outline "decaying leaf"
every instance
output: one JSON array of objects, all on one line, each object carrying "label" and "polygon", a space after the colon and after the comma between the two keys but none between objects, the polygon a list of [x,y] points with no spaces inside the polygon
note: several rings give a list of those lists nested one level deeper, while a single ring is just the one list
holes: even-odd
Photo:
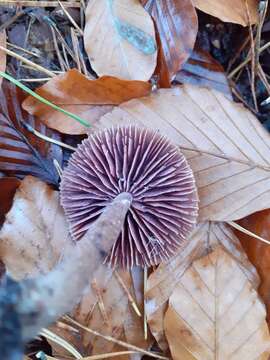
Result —
[{"label": "decaying leaf", "polygon": [[[230,22],[240,24],[244,26],[248,26],[251,20],[252,25],[258,21],[258,0],[236,0],[238,1],[230,0],[223,1],[209,0],[193,0],[194,5],[200,10],[205,12],[220,19],[225,22]],[[248,5],[248,9],[250,16],[248,16],[247,7]]]},{"label": "decaying leaf", "polygon": [[[139,309],[142,313],[142,303],[134,294],[132,278],[130,272],[118,270],[117,274],[105,265],[100,265],[95,274],[95,280],[89,285],[89,292],[85,294],[77,308],[72,315],[77,321],[84,325],[105,335],[109,335],[117,340],[121,340],[144,349],[148,349],[151,342],[150,336],[147,341],[144,338],[142,317],[138,317],[134,310],[129,303],[127,294],[118,278],[120,278],[130,292],[137,303]],[[114,342],[109,342],[97,336],[94,336],[84,331],[72,334],[59,326],[54,326],[53,331],[64,338],[68,339],[80,352],[86,356],[90,354],[95,355],[124,350]],[[64,356],[64,352],[57,348],[52,344],[54,351],[54,355],[58,357]],[[123,356],[123,359],[140,359],[142,354]]]},{"label": "decaying leaf", "polygon": [[198,21],[195,9],[191,0],[142,0],[142,3],[154,20],[160,37],[160,43],[168,68],[171,81],[189,56],[194,46],[198,29]]},{"label": "decaying leaf", "polygon": [[[79,116],[92,125],[103,115],[112,109],[112,105],[117,105],[134,98],[146,96],[151,92],[151,84],[140,81],[133,81],[123,80],[113,77],[107,76],[94,80],[90,80],[74,69],[57,76],[53,78],[44,85],[37,89],[36,93],[57,105]],[[53,109],[30,96],[23,102],[23,108],[33,115],[35,115],[49,127],[66,134],[85,134],[87,130],[86,127],[62,113]]]},{"label": "decaying leaf", "polygon": [[59,203],[59,197],[58,192],[53,190],[45,183],[31,176],[26,176],[16,192],[12,207],[6,216],[6,220],[0,232],[0,258],[6,266],[10,274],[16,279],[32,276],[49,271],[55,264],[61,254],[62,250],[69,240],[68,233],[68,228],[63,211]]},{"label": "decaying leaf", "polygon": [[20,184],[20,180],[16,178],[10,177],[2,177],[4,178],[0,178],[0,228],[3,223],[5,218],[6,213],[10,210],[16,190]]},{"label": "decaying leaf", "polygon": [[201,49],[196,45],[192,53],[188,59],[183,65],[182,69],[176,75],[175,79],[174,79],[176,83],[184,83],[197,85],[215,89],[225,94],[231,99],[231,92],[229,84],[224,70],[222,66],[207,52]]},{"label": "decaying leaf", "polygon": [[[266,305],[267,311],[267,317],[269,325],[270,323],[270,275],[269,277],[270,269],[270,245],[258,240],[239,231],[236,231],[237,236],[241,242],[242,245],[248,256],[250,261],[254,264],[259,274],[261,281],[258,291]],[[269,241],[270,241],[270,209],[258,212],[238,221],[241,226],[259,236]]]},{"label": "decaying leaf", "polygon": [[217,248],[215,251],[194,262],[179,280],[169,300],[169,306],[164,319],[165,331],[174,360],[194,359],[203,360],[213,360],[266,359],[266,355],[270,355],[270,340],[269,331],[265,319],[266,315],[265,306],[258,297],[258,295],[242,270],[237,261],[221,248]]},{"label": "decaying leaf", "polygon": [[15,176],[22,177],[29,174],[36,176],[49,183],[54,184],[58,184],[59,176],[53,163],[54,159],[62,166],[63,158],[62,150],[59,146],[39,138],[26,130],[25,126],[29,125],[44,135],[54,140],[60,140],[59,134],[49,129],[37,119],[23,111],[21,105],[24,95],[20,89],[13,85],[4,81],[2,87],[0,94],[0,170],[8,176]]},{"label": "decaying leaf", "polygon": [[149,277],[147,282],[146,303],[146,310],[148,322],[152,333],[155,337],[159,345],[163,350],[167,350],[167,342],[164,333],[164,325],[163,321],[165,312],[167,308],[167,302],[179,280],[193,261],[205,255],[213,249],[221,245],[238,261],[243,271],[252,284],[255,289],[258,285],[259,281],[255,268],[249,262],[237,238],[229,226],[223,223],[206,223],[199,224],[190,237],[186,247],[167,263],[161,264]]},{"label": "decaying leaf", "polygon": [[130,101],[121,105],[110,113],[103,116],[97,125],[98,128],[107,127],[114,125],[131,123],[157,129],[174,143],[179,146],[185,155],[194,173],[199,193],[200,205],[200,220],[226,221],[239,219],[256,211],[270,207],[270,136],[252,113],[245,109],[242,105],[231,102],[222,94],[216,91],[188,85],[171,89],[162,89],[145,98]]},{"label": "decaying leaf", "polygon": [[154,26],[151,18],[143,8],[139,0],[126,0],[125,2],[118,0],[113,1],[103,0],[94,0],[89,2],[86,11],[86,24],[84,32],[84,40],[85,46],[91,65],[99,76],[106,75],[114,76],[125,79],[136,80],[149,80],[155,68],[157,52],[155,38]]},{"label": "decaying leaf", "polygon": [[[6,69],[6,53],[4,51],[0,50],[0,71],[4,72]],[[6,47],[6,35],[5,31],[1,31],[3,32],[0,32],[0,44],[2,47]],[[4,78],[0,77],[0,85],[1,87],[2,79]]]}]

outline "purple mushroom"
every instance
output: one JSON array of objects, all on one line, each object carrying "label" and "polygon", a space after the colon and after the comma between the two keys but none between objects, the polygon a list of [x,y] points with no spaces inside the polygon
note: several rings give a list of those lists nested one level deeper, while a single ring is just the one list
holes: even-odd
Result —
[{"label": "purple mushroom", "polygon": [[196,223],[198,212],[198,195],[192,171],[185,158],[177,146],[173,145],[168,139],[155,131],[134,126],[122,126],[115,128],[110,128],[90,135],[78,148],[71,158],[67,167],[64,171],[61,186],[61,202],[70,225],[70,231],[75,240],[79,240],[103,211],[106,206],[119,194],[123,192],[128,193],[132,196],[132,202],[124,223],[121,233],[107,257],[107,262],[112,266],[119,266],[125,268],[130,268],[135,265],[144,266],[151,266],[167,260],[177,252],[186,242],[188,236]]}]

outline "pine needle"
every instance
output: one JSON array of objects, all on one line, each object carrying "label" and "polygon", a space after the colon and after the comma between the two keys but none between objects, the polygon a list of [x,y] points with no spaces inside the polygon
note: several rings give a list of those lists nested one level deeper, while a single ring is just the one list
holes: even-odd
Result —
[{"label": "pine needle", "polygon": [[0,76],[1,76],[14,84],[30,95],[37,99],[39,101],[64,114],[75,120],[86,127],[90,127],[90,125],[84,120],[75,114],[72,113],[64,109],[59,107],[53,103],[39,95],[23,84],[14,78],[10,75],[4,72],[0,71]]}]

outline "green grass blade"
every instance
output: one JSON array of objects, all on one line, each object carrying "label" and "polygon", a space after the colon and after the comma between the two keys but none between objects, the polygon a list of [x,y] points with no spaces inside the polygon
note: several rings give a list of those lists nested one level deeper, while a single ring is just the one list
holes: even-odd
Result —
[{"label": "green grass blade", "polygon": [[0,71],[0,76],[8,80],[35,98],[41,102],[62,113],[77,121],[86,127],[90,127],[89,123],[88,123],[84,120],[75,114],[72,113],[66,110],[59,107],[36,93],[26,86],[19,81],[14,78],[10,75],[4,72]]}]

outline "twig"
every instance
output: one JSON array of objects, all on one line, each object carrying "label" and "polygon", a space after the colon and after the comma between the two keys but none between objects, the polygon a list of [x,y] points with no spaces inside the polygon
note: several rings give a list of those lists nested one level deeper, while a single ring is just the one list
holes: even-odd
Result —
[{"label": "twig", "polygon": [[[22,0],[0,0],[0,6],[12,6],[31,7],[58,7],[59,5],[58,1],[46,1]],[[63,6],[68,7],[73,7],[78,8],[80,7],[80,3],[76,1],[65,1],[64,3],[63,1]]]},{"label": "twig", "polygon": [[0,45],[0,50],[1,50],[7,54],[18,59],[19,60],[32,67],[39,71],[40,71],[47,74],[48,76],[53,77],[55,76],[55,74],[49,70],[37,64],[12,51]]},{"label": "twig", "polygon": [[81,36],[85,35],[84,34],[82,30],[74,20],[67,10],[65,8],[60,0],[58,0],[59,4],[62,9],[64,13],[70,21],[74,27],[78,30]]},{"label": "twig", "polygon": [[[249,63],[251,59],[250,54],[246,59],[233,70],[226,76],[230,79],[235,75],[235,74]],[[269,42],[260,47],[260,48],[258,52],[260,54],[268,48],[270,47],[270,42]]]},{"label": "twig", "polygon": [[51,138],[41,133],[33,128],[33,127],[26,123],[23,123],[24,127],[30,132],[36,136],[46,141],[54,144],[72,151],[76,151],[76,148],[57,140]]},{"label": "twig", "polygon": [[147,289],[147,277],[148,273],[147,271],[147,267],[144,267],[144,337],[146,341],[148,337],[147,329],[147,325],[146,308],[146,302],[145,298]]},{"label": "twig", "polygon": [[21,47],[11,43],[7,42],[6,44],[11,47],[15,49],[19,50],[25,53],[35,57],[40,58],[40,55],[35,54],[35,53]]},{"label": "twig", "polygon": [[40,333],[40,335],[41,335],[48,339],[57,344],[66,350],[71,354],[77,359],[83,359],[83,356],[68,342],[59,336],[55,334],[51,331],[47,329],[42,329]]},{"label": "twig", "polygon": [[248,230],[244,228],[238,224],[232,221],[231,221],[227,222],[227,223],[236,229],[250,236],[267,244],[270,245],[270,241],[267,240],[259,236]]},{"label": "twig", "polygon": [[135,301],[130,293],[128,289],[118,272],[115,269],[114,274],[127,295],[130,302],[136,314],[140,317],[142,316],[140,311]]},{"label": "twig", "polygon": [[169,358],[146,350],[120,340],[119,340],[107,335],[104,335],[81,324],[70,317],[66,315],[64,318],[68,321],[76,325],[80,328],[96,336],[98,336],[110,342],[112,342],[124,347],[141,353],[155,358],[165,360],[169,360]]}]

